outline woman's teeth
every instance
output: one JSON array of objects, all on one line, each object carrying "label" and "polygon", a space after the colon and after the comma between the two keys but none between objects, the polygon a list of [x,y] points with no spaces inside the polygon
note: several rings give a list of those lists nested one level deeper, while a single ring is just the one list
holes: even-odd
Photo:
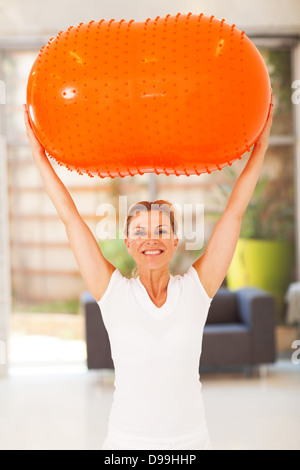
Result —
[{"label": "woman's teeth", "polygon": [[154,255],[161,254],[162,252],[161,250],[149,251],[148,250],[143,253],[146,255]]}]

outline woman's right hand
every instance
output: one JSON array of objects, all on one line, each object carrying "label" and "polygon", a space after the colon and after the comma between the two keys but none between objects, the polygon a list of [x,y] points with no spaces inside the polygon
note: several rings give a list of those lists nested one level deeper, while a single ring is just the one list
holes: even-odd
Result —
[{"label": "woman's right hand", "polygon": [[45,150],[36,137],[32,129],[29,119],[27,105],[25,104],[23,105],[24,111],[24,117],[26,129],[26,133],[31,146],[32,152],[34,157],[37,155],[45,155]]}]

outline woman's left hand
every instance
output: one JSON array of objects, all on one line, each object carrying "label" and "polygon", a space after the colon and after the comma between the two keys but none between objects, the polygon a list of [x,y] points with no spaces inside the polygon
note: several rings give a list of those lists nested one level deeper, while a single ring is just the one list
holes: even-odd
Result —
[{"label": "woman's left hand", "polygon": [[267,148],[269,144],[269,140],[270,130],[272,126],[273,118],[274,105],[273,102],[273,93],[271,96],[271,100],[268,117],[264,127],[259,137],[255,143],[255,146],[259,146],[262,147]]},{"label": "woman's left hand", "polygon": [[46,156],[45,154],[45,150],[35,135],[29,120],[28,106],[25,103],[23,106],[24,115],[24,119],[26,128],[26,132],[29,142],[31,146],[33,157],[35,158],[36,155],[42,154]]}]

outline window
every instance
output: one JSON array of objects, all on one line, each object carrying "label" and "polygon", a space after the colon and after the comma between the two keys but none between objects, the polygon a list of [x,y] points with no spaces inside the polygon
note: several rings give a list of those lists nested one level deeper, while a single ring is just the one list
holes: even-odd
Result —
[{"label": "window", "polygon": [[[19,49],[6,47],[0,50],[0,77],[6,82],[7,94],[6,106],[2,108],[3,128],[6,135],[9,166],[9,197],[12,276],[15,300],[30,298],[38,300],[38,295],[44,298],[65,298],[68,291],[68,298],[78,298],[78,294],[85,288],[73,256],[69,249],[64,229],[49,199],[44,190],[37,170],[34,164],[26,137],[21,106],[25,101],[28,75],[40,48],[46,42],[42,40],[40,44],[26,50],[26,44]],[[111,196],[120,194],[129,196],[129,205],[141,199],[149,199],[149,180],[151,181],[152,195],[159,199],[167,199],[177,203],[189,202],[193,204],[197,202],[205,204],[205,235],[207,240],[215,224],[225,207],[227,199],[222,197],[218,188],[223,183],[233,184],[228,167],[214,172],[210,175],[192,176],[188,178],[162,175],[137,175],[133,178],[117,178],[113,181],[92,179],[85,175],[80,176],[73,172],[68,172],[51,161],[69,189],[83,218],[88,222],[95,233],[96,211],[98,203],[111,201]],[[291,99],[292,90],[290,85],[292,81],[291,57],[294,41],[276,39],[272,40],[253,38],[263,56],[269,71],[276,101],[276,113],[269,147],[265,161],[265,171],[269,171],[274,181],[281,189],[280,197],[285,198],[289,207],[294,208],[294,159],[295,139],[293,127],[293,113]],[[185,269],[182,259],[183,254],[178,250],[174,264],[174,269]],[[234,162],[233,167],[237,177],[245,164],[244,160]]]}]

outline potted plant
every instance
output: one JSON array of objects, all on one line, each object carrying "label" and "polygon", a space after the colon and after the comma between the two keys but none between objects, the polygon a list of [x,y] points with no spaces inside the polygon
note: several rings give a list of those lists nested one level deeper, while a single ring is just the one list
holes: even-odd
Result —
[{"label": "potted plant", "polygon": [[[274,181],[267,175],[263,175],[259,179],[250,202],[243,216],[240,236],[234,256],[226,277],[227,287],[233,290],[246,286],[255,286],[267,291],[275,297],[277,309],[277,320],[281,321],[283,310],[285,293],[291,280],[294,258],[294,221],[293,198],[292,189],[285,198],[280,193],[280,186],[283,182]],[[222,191],[228,192],[228,188],[222,186]]]}]

